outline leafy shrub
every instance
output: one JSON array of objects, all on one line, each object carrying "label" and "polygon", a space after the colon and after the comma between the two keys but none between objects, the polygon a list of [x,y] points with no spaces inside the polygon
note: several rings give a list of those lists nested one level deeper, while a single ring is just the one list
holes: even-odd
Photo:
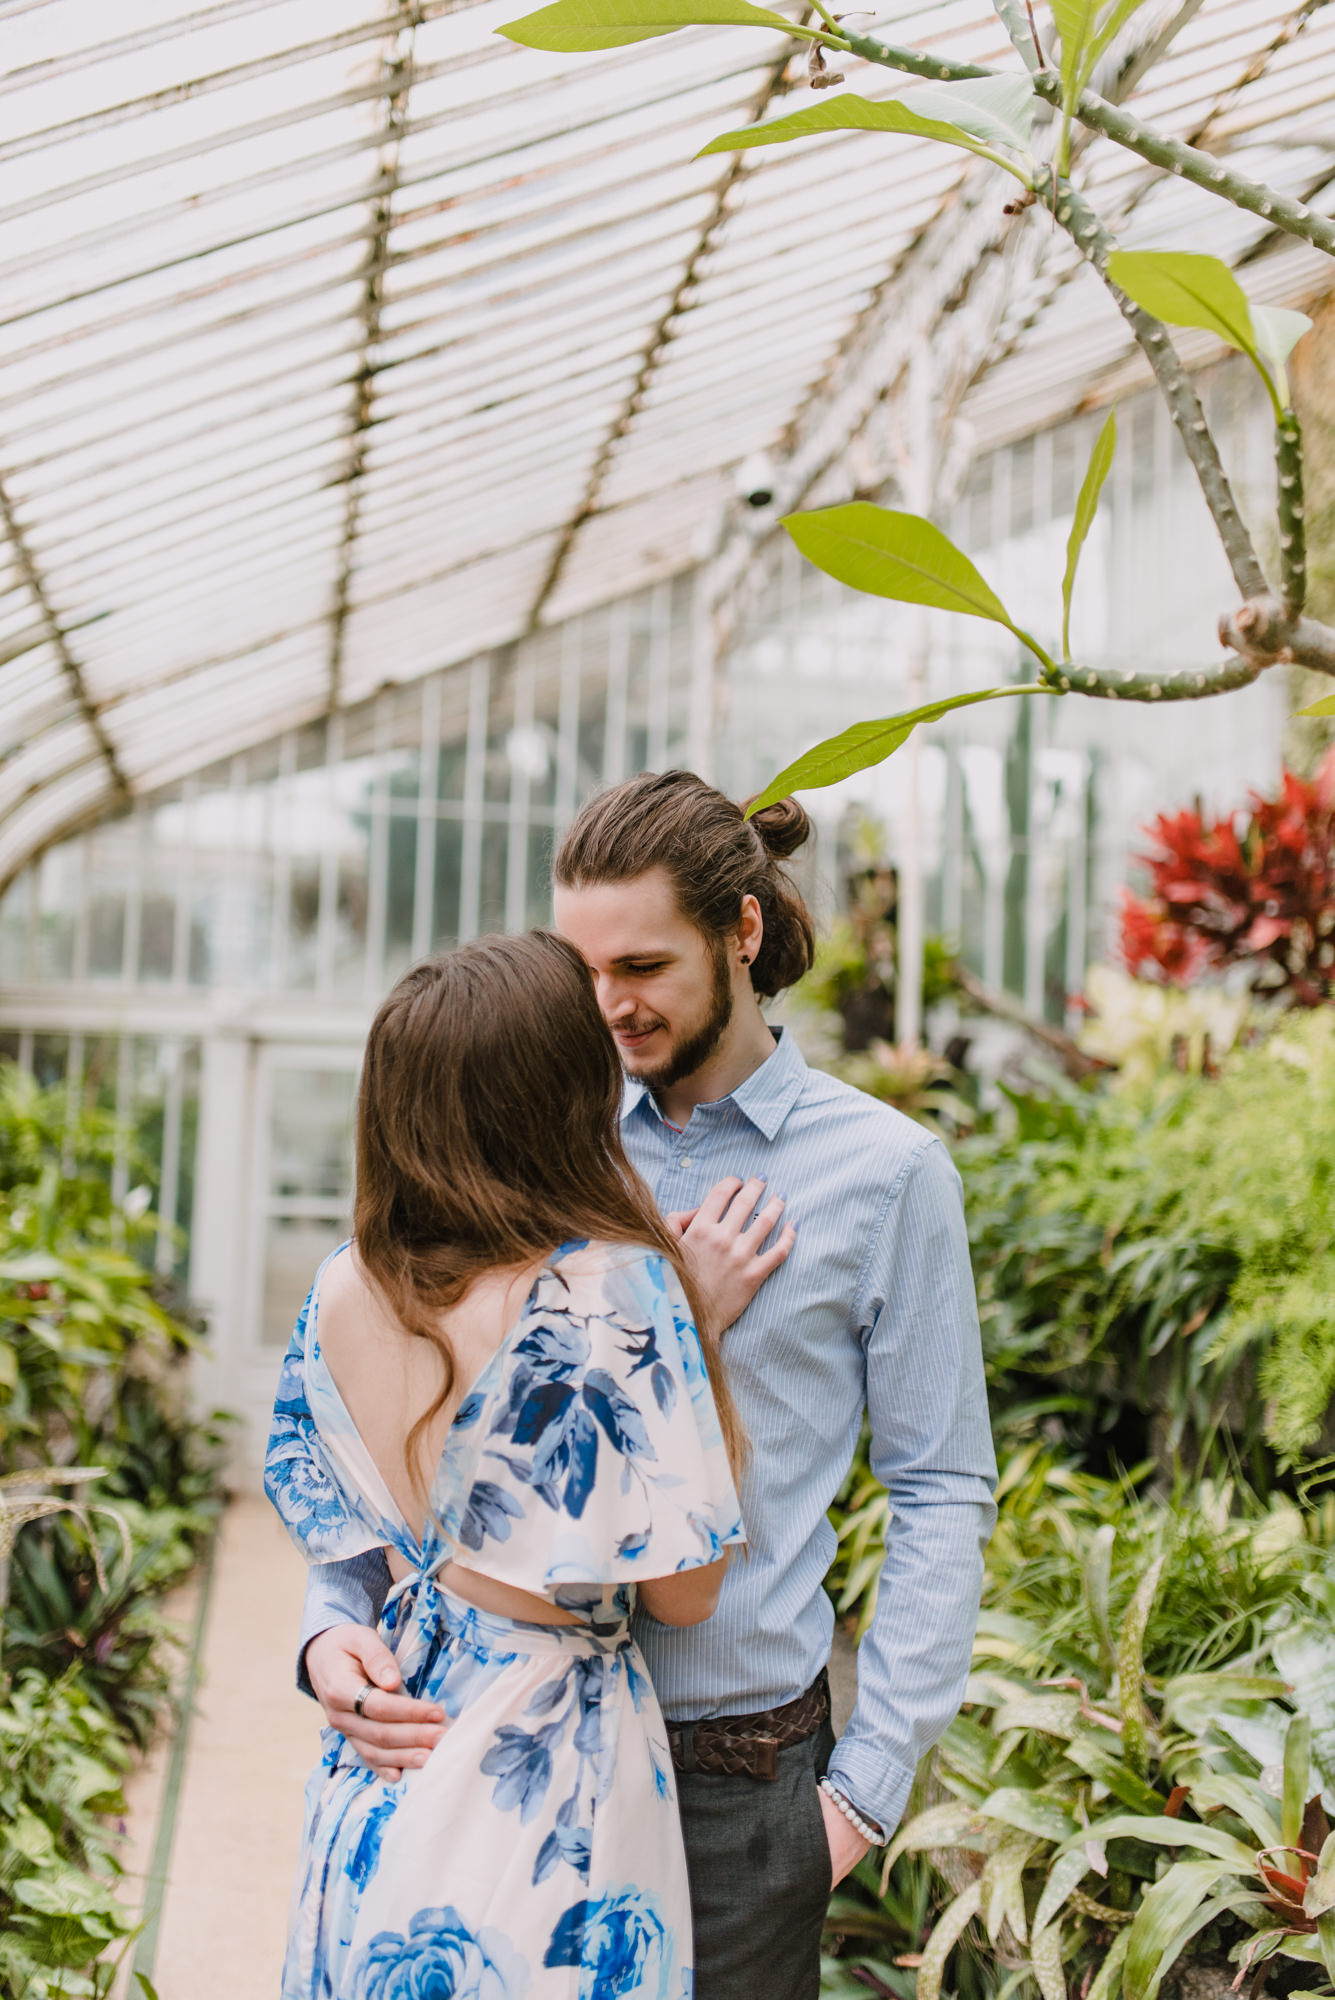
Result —
[{"label": "leafy shrub", "polygon": [[107,1993],[115,1967],[101,1958],[131,1928],[109,1885],[119,1866],[106,1817],[124,1811],[121,1783],[128,1757],[115,1724],[71,1675],[50,1682],[36,1670],[19,1674],[0,1708],[0,1992],[27,2000],[74,2000]]},{"label": "leafy shrub", "polygon": [[[1245,1493],[1206,1486],[1187,1504],[1149,1504],[1130,1481],[1101,1480],[1030,1445],[1005,1466],[967,1705],[920,1776],[917,1806],[888,1853],[889,1900],[879,1905],[866,1863],[831,1914],[868,1954],[861,1979],[856,1952],[837,1959],[829,1991],[903,1991],[908,1964],[916,1974],[916,2000],[936,2000],[949,1962],[959,1993],[1025,1985],[1060,2000],[1070,1981],[1096,2000],[1151,2000],[1182,1951],[1230,1962],[1220,1988],[1243,1958],[1280,1954],[1294,1965],[1288,1984],[1325,1986],[1318,1858],[1328,1832],[1316,1794],[1335,1783],[1335,1640],[1329,1510],[1313,1515],[1278,1497],[1264,1508]],[[916,1923],[905,1898],[924,1859],[942,1886],[922,1900]],[[1326,1857],[1335,1908],[1335,1842]]]},{"label": "leafy shrub", "polygon": [[100,1480],[77,1488],[91,1506],[86,1518],[64,1513],[22,1526],[9,1563],[3,1666],[13,1680],[0,1715],[0,2000],[78,2000],[107,1993],[115,1968],[103,1955],[128,1934],[129,1920],[114,1898],[115,1852],[101,1815],[121,1811],[120,1780],[131,1744],[145,1744],[168,1701],[171,1634],[154,1601],[190,1570],[218,1512],[222,1420],[192,1418],[186,1406],[184,1368],[197,1337],[147,1267],[158,1226],[139,1199],[119,1206],[112,1197],[119,1140],[111,1121],[94,1109],[70,1114],[65,1090],[44,1092],[11,1065],[0,1066],[0,1472],[19,1475],[11,1494],[22,1505],[23,1477],[64,1490],[63,1467],[102,1467]]},{"label": "leafy shrub", "polygon": [[118,1207],[112,1196],[112,1169],[118,1143],[114,1123],[97,1109],[78,1108],[71,1120],[65,1089],[44,1090],[10,1062],[0,1064],[0,1471],[72,1456],[81,1438],[100,1428],[132,1378],[154,1375],[164,1383],[172,1361],[192,1348],[195,1335],[159,1296],[150,1273],[132,1251],[156,1239],[156,1220],[133,1203]]},{"label": "leafy shrub", "polygon": [[[1016,1097],[1014,1130],[967,1141],[959,1148],[989,1375],[1004,1422],[1060,1418],[1071,1437],[1127,1463],[1152,1451],[1163,1460],[1190,1444],[1199,1459],[1223,1426],[1245,1455],[1263,1439],[1288,1464],[1317,1442],[1335,1384],[1335,1254],[1329,1224],[1335,1157],[1335,1015],[1288,1018],[1266,1038],[1225,1058],[1217,1079],[1164,1077],[1151,1087],[1081,1090],[1055,1082],[1050,1099]],[[1253,1478],[1270,1478],[1264,1459],[1252,1456]]]}]

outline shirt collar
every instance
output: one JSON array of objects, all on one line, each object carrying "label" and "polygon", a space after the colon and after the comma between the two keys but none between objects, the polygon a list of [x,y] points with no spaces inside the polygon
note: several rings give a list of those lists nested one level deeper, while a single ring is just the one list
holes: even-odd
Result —
[{"label": "shirt collar", "polygon": [[[716,1103],[734,1105],[770,1142],[774,1139],[801,1092],[807,1076],[807,1065],[790,1029],[771,1030],[776,1043],[774,1054],[761,1063],[730,1095]],[[646,1104],[663,1124],[667,1124],[651,1092],[641,1080],[627,1078],[624,1086],[621,1114],[623,1120]],[[702,1105],[697,1109],[710,1112],[714,1105]]]}]

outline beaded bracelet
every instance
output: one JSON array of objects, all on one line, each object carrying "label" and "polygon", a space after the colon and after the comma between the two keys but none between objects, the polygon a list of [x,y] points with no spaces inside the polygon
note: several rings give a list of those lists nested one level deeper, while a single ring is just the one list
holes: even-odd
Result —
[{"label": "beaded bracelet", "polygon": [[866,1820],[836,1788],[829,1779],[823,1777],[819,1782],[819,1787],[863,1839],[876,1846],[884,1844],[885,1836],[877,1826]]}]

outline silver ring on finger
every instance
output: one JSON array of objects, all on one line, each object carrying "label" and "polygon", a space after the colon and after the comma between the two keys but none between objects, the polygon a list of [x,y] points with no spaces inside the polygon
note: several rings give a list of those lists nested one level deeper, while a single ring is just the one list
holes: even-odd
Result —
[{"label": "silver ring on finger", "polygon": [[362,1687],[354,1700],[353,1707],[355,1714],[361,1719],[367,1719],[365,1713],[365,1703],[369,1695],[377,1691],[376,1685],[368,1681]]}]

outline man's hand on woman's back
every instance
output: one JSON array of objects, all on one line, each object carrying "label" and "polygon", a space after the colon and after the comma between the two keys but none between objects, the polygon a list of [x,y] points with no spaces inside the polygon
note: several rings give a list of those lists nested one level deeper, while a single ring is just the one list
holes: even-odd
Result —
[{"label": "man's hand on woman's back", "polygon": [[756,1212],[767,1183],[755,1178],[744,1182],[734,1175],[718,1182],[695,1210],[669,1213],[664,1220],[680,1241],[693,1277],[711,1316],[711,1331],[718,1337],[737,1320],[764,1283],[787,1258],[795,1241],[795,1227],[787,1223],[773,1243],[763,1248],[783,1215],[786,1197],[774,1195]]},{"label": "man's hand on woman's back", "polygon": [[[312,1688],[330,1726],[344,1735],[366,1764],[390,1782],[396,1782],[404,1769],[421,1768],[445,1732],[446,1714],[439,1704],[410,1698],[398,1692],[403,1682],[393,1655],[374,1631],[366,1625],[342,1624],[318,1634],[306,1647],[305,1664]],[[369,1682],[375,1690],[363,1700],[361,1715],[356,1711],[356,1699]]]}]

